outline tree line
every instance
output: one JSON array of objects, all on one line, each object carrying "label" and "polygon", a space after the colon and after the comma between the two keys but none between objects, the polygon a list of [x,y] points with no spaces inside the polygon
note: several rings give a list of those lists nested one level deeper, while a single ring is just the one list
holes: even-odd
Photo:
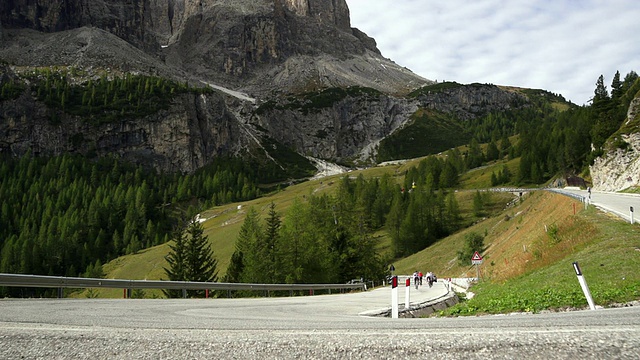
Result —
[{"label": "tree line", "polygon": [[[44,102],[49,108],[58,110],[73,115],[79,116],[88,121],[96,123],[116,121],[126,118],[134,118],[146,116],[168,108],[173,98],[180,93],[191,92],[200,93],[213,91],[208,88],[191,88],[188,83],[179,83],[155,76],[126,74],[122,76],[116,76],[108,77],[105,73],[97,79],[92,78],[81,83],[76,82],[75,78],[87,77],[85,73],[75,68],[63,70],[49,67],[41,69],[36,68],[33,72],[24,75],[31,83],[31,89],[35,94],[37,99]],[[8,88],[6,97],[15,93],[14,86]],[[56,121],[56,112],[51,120]]]},{"label": "tree line", "polygon": [[[604,79],[602,75],[597,79],[592,102],[589,106],[573,107],[565,111],[552,111],[541,114],[538,120],[520,128],[520,139],[517,155],[521,156],[517,181],[521,183],[541,184],[557,174],[588,172],[588,166],[592,164],[594,159],[604,153],[605,141],[620,129],[631,101],[640,89],[640,81],[637,74],[632,71],[621,81],[619,71],[613,76],[611,96],[604,84]],[[624,147],[622,142],[616,146]]]},{"label": "tree line", "polygon": [[[267,283],[321,283],[344,282],[354,279],[380,279],[386,274],[386,265],[390,259],[381,254],[374,232],[384,228],[392,235],[393,257],[404,256],[423,249],[439,239],[457,230],[461,226],[459,206],[453,192],[445,191],[456,184],[458,176],[454,155],[445,159],[430,156],[405,173],[404,185],[397,182],[389,173],[377,178],[366,179],[361,175],[355,178],[346,176],[338,180],[334,194],[312,195],[296,200],[284,215],[278,213],[273,203],[261,211],[254,208],[249,208],[237,239],[235,250],[223,281],[228,282]],[[263,220],[260,212],[267,212]]]},{"label": "tree line", "polygon": [[[134,253],[142,249],[167,242],[176,228],[187,218],[191,217],[201,208],[229,202],[252,199],[260,195],[253,168],[237,159],[221,159],[193,174],[161,174],[109,158],[92,161],[73,155],[45,158],[27,155],[19,159],[4,156],[0,165],[0,196],[2,203],[0,210],[0,272],[44,275],[100,277],[102,264],[119,256]],[[9,288],[0,288],[0,295],[8,296],[15,292]]]}]

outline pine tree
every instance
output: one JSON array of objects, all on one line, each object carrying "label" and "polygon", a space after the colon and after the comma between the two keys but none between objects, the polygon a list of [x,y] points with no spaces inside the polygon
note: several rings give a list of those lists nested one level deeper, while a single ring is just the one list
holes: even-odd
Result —
[{"label": "pine tree", "polygon": [[489,143],[487,147],[486,154],[486,160],[489,161],[497,160],[500,156],[500,152],[496,144],[496,143],[495,139],[492,139]]},{"label": "pine tree", "polygon": [[511,149],[512,145],[509,139],[509,138],[505,132],[500,142],[500,157],[502,158],[507,155],[509,154],[509,150]]},{"label": "pine tree", "polygon": [[242,271],[236,281],[248,283],[256,282],[260,272],[261,259],[257,252],[259,246],[262,242],[262,228],[260,222],[259,215],[255,208],[251,207],[248,210],[236,241],[236,248],[234,257],[236,262],[234,266]]},{"label": "pine tree", "polygon": [[[173,241],[169,246],[171,251],[165,258],[170,268],[164,268],[165,272],[168,276],[168,280],[173,281],[183,281],[187,278],[186,257],[187,259],[186,250],[187,252],[186,243],[186,236],[183,231],[179,231],[174,234]],[[183,293],[179,290],[163,290],[163,291],[167,297],[181,297]]]},{"label": "pine tree", "polygon": [[267,257],[262,260],[266,261],[268,266],[264,267],[267,273],[266,277],[270,283],[275,283],[279,282],[278,276],[279,262],[279,232],[281,224],[281,220],[280,217],[275,210],[275,203],[270,202],[268,216],[266,220],[265,237],[264,235],[265,245],[264,253]]},{"label": "pine tree", "polygon": [[623,84],[620,78],[620,74],[617,70],[613,78],[611,86],[611,96],[613,100],[617,100],[622,94],[622,88]]},{"label": "pine tree", "polygon": [[479,217],[484,215],[483,214],[484,202],[484,198],[481,192],[477,190],[473,198],[473,209],[474,215]]},{"label": "pine tree", "polygon": [[[204,235],[204,229],[200,223],[194,219],[189,224],[186,229],[177,232],[174,237],[174,243],[170,245],[171,252],[165,258],[170,268],[165,268],[165,272],[171,281],[213,282],[217,281],[217,262],[208,242],[208,237]],[[164,290],[165,295],[169,297],[178,297],[182,295],[181,290]],[[188,290],[189,297],[204,296],[204,290]]]},{"label": "pine tree", "polygon": [[596,83],[596,88],[594,91],[594,96],[592,101],[592,105],[596,112],[601,113],[606,111],[609,109],[610,101],[609,95],[607,89],[607,88],[604,84],[604,79],[603,75],[600,75]]},{"label": "pine tree", "polygon": [[460,264],[465,266],[469,264],[473,255],[476,251],[480,253],[484,251],[484,237],[480,234],[475,232],[471,232],[465,236],[465,244],[464,248],[460,251],[458,251],[458,259]]},{"label": "pine tree", "polygon": [[[186,265],[187,275],[185,281],[206,282],[217,282],[217,261],[208,241],[208,236],[204,236],[204,229],[201,223],[194,219],[190,223],[186,231],[187,235],[186,258]],[[188,293],[193,296],[197,295],[204,296],[204,290],[192,290]]]}]

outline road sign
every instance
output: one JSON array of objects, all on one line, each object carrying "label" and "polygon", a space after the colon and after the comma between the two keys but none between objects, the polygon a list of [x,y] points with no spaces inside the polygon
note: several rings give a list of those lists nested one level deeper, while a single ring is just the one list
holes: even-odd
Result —
[{"label": "road sign", "polygon": [[482,264],[483,259],[482,258],[478,252],[476,250],[473,255],[471,259],[471,261],[473,265],[477,265]]}]

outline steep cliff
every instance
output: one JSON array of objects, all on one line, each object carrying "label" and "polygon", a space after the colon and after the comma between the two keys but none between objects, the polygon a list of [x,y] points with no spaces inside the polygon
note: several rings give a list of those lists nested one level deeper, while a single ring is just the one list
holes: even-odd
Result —
[{"label": "steep cliff", "polygon": [[633,187],[640,187],[640,92],[631,102],[630,106],[627,113],[627,117],[621,129],[607,143],[608,151],[602,156],[595,159],[594,163],[590,168],[591,175],[594,189],[604,191],[618,191]]},{"label": "steep cliff", "polygon": [[367,145],[376,143],[405,123],[411,114],[418,109],[418,102],[389,96],[371,89],[361,88],[334,88],[315,93],[309,93],[293,98],[275,100],[264,104],[257,110],[253,120],[260,128],[264,128],[278,140],[302,153],[325,159],[368,161],[375,160],[375,154],[366,153]]},{"label": "steep cliff", "polygon": [[[59,155],[63,153],[77,153],[88,157],[103,156],[116,156],[131,162],[145,165],[167,172],[192,172],[220,156],[241,154],[259,146],[255,139],[228,110],[223,97],[215,93],[199,94],[192,91],[175,95],[169,106],[150,115],[139,117],[127,117],[117,121],[90,121],[83,117],[70,114],[49,106],[35,97],[33,91],[21,91],[18,96],[10,101],[0,101],[0,154],[23,155],[28,152],[38,155]],[[0,84],[17,78],[5,69],[5,78],[0,77]]]},{"label": "steep cliff", "polygon": [[[377,145],[396,131],[411,131],[413,113],[427,109],[450,115],[454,123],[451,128],[464,128],[464,122],[491,111],[501,111],[529,104],[527,98],[520,93],[488,85],[433,84],[381,55],[373,39],[350,26],[349,11],[345,0],[148,0],[141,1],[69,0],[62,2],[46,0],[15,0],[0,3],[0,22],[3,26],[0,59],[9,65],[1,69],[4,77],[14,77],[24,91],[21,95],[0,101],[0,151],[17,155],[30,151],[41,154],[75,152],[91,156],[113,154],[166,171],[191,172],[218,156],[250,152],[249,148],[269,152],[269,147],[259,143],[274,140],[301,154],[332,160],[375,162]],[[212,94],[182,93],[170,99],[168,107],[142,118],[124,116],[117,121],[93,123],[37,94],[28,73],[51,68],[65,69],[75,74],[68,81],[81,87],[103,78],[113,79],[131,74],[153,75],[196,86],[210,85],[217,93]],[[468,140],[467,135],[457,134],[437,148],[456,146]],[[103,102],[115,101],[112,95]]]},{"label": "steep cliff", "polygon": [[[160,59],[176,72],[174,76],[186,76],[196,80],[205,80],[253,93],[265,94],[274,91],[296,91],[310,81],[326,87],[345,83],[364,86],[368,84],[353,83],[369,77],[369,70],[358,76],[360,62],[366,68],[373,63],[394,64],[379,54],[374,41],[363,33],[350,27],[349,10],[344,0],[226,0],[209,1],[149,0],[139,2],[94,0],[70,0],[62,2],[47,0],[17,0],[0,3],[0,21],[6,29],[29,29],[47,33],[53,33],[93,26],[123,39],[152,57]],[[407,91],[428,81],[399,66],[393,66],[385,71],[378,71],[376,84],[380,84],[380,90]],[[313,64],[317,56],[334,63],[350,60],[349,67],[332,65],[346,70],[332,71],[330,67]],[[287,74],[288,82],[271,83],[270,79],[283,72]],[[111,67],[118,68],[121,61],[113,60]],[[413,87],[406,85],[413,81]]]},{"label": "steep cliff", "polygon": [[[408,135],[400,135],[403,148],[423,148],[414,156],[421,156],[440,151],[467,143],[472,135],[463,131],[468,121],[495,111],[503,111],[531,106],[530,100],[522,93],[486,84],[463,85],[459,84],[436,84],[421,88],[406,97],[391,96],[368,88],[353,87],[347,88],[334,88],[292,96],[276,98],[261,105],[252,120],[282,142],[302,153],[312,155],[316,157],[369,163],[377,161],[377,148],[380,141],[384,144],[387,137],[403,132]],[[414,126],[422,127],[423,123],[416,125],[412,119],[428,112],[424,110],[434,110],[447,116],[451,123],[446,125],[451,127],[447,140],[429,147],[425,142],[446,134],[430,136],[429,132],[442,132],[444,123],[432,124],[425,135],[423,129],[415,130]],[[393,153],[403,154],[401,150]]]},{"label": "steep cliff", "polygon": [[421,107],[436,110],[454,115],[461,120],[468,120],[480,115],[496,111],[504,111],[522,106],[527,106],[529,102],[528,98],[520,92],[509,89],[504,89],[494,85],[476,83],[468,85],[463,85],[456,83],[447,82],[423,87],[413,92],[411,96],[416,98],[420,102]]},{"label": "steep cliff", "polygon": [[[75,152],[87,155],[114,154],[167,171],[190,172],[219,155],[242,152],[248,143],[259,147],[261,139],[272,138],[304,154],[333,159],[351,158],[398,127],[417,106],[399,96],[431,82],[381,56],[374,40],[358,30],[350,27],[349,10],[344,0],[146,0],[142,1],[70,0],[62,2],[46,0],[14,0],[0,3],[0,22],[1,26],[0,61],[8,64],[0,75],[16,77],[24,91],[19,97],[0,100],[0,150],[16,155],[30,151],[41,154]],[[23,74],[55,68],[80,74],[69,81],[82,87],[103,77],[112,79],[130,74],[154,75],[195,86],[211,85],[219,93],[200,96],[183,94],[171,100],[170,108],[141,119],[123,117],[120,121],[94,124],[63,109],[50,107],[44,98],[36,96],[30,79]],[[354,85],[379,90],[378,99],[356,96],[345,98],[334,106],[312,114],[293,111],[256,113],[256,106],[289,96],[321,91],[327,88],[347,88]]]}]

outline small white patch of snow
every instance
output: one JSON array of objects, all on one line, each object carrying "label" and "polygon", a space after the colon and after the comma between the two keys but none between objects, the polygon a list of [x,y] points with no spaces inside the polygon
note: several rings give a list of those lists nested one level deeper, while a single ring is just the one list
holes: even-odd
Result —
[{"label": "small white patch of snow", "polygon": [[215,89],[223,92],[227,94],[235,97],[242,100],[248,101],[255,104],[256,103],[256,99],[249,96],[245,93],[244,93],[226,88],[218,85],[212,84],[204,81],[200,81],[203,83]]}]

